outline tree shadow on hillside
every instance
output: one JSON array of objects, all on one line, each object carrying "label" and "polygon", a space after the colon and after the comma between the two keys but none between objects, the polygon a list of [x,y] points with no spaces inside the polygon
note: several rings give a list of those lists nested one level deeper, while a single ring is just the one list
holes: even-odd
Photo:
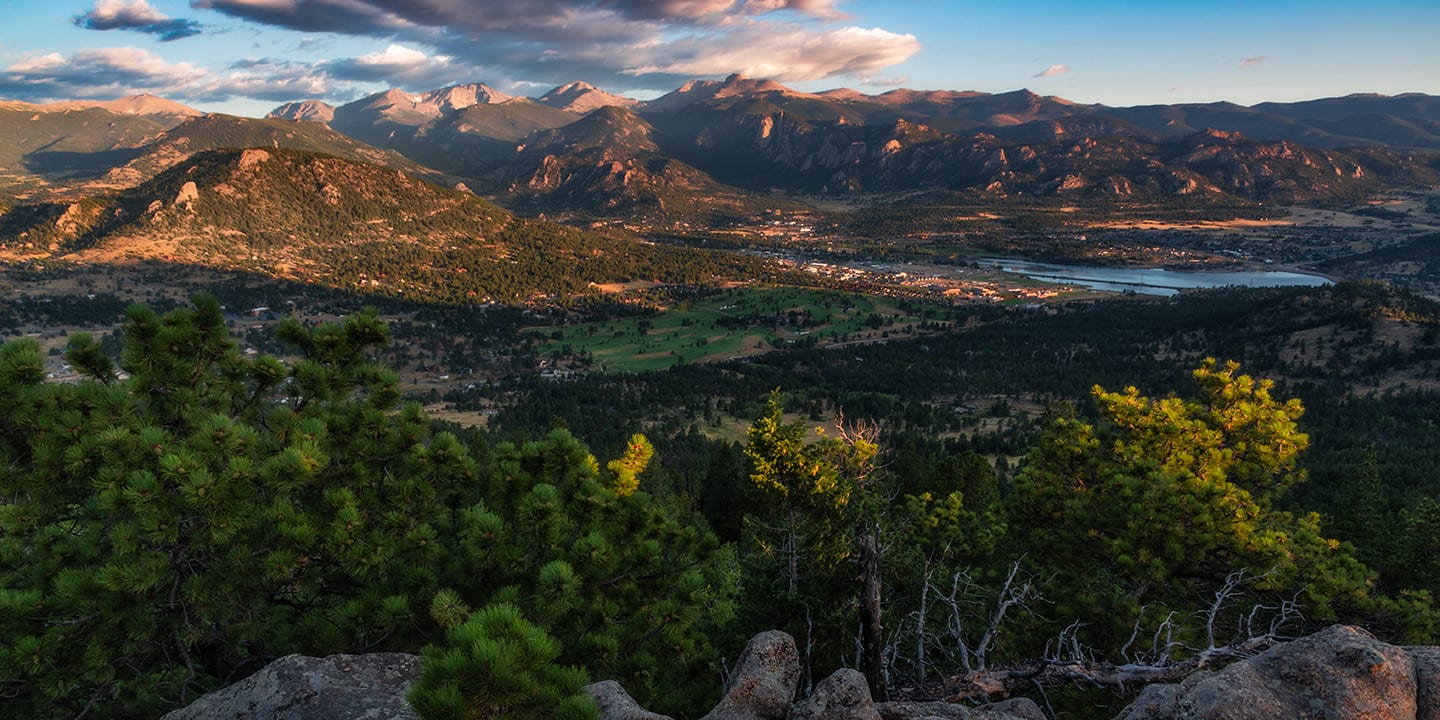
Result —
[{"label": "tree shadow on hillside", "polygon": [[143,148],[122,148],[111,150],[90,152],[56,151],[43,150],[30,153],[24,156],[22,164],[27,171],[52,181],[82,179],[102,176],[111,169],[124,165],[142,154]]}]

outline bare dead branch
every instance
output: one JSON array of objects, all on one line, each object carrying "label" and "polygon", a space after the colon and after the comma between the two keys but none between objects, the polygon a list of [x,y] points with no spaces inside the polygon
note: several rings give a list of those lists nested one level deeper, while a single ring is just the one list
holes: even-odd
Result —
[{"label": "bare dead branch", "polygon": [[[1085,624],[1078,620],[1069,624],[1048,642],[1041,660],[1011,668],[990,670],[980,666],[964,665],[964,671],[943,681],[948,702],[1004,697],[1032,687],[1040,688],[1079,683],[1096,687],[1122,689],[1145,684],[1179,681],[1195,671],[1252,656],[1287,639],[1282,633],[1284,628],[1302,617],[1297,596],[1271,604],[1256,602],[1235,621],[1233,640],[1223,643],[1218,640],[1225,632],[1221,621],[1247,586],[1268,576],[1275,571],[1254,575],[1241,571],[1232,572],[1215,592],[1211,603],[1195,615],[1204,625],[1192,632],[1204,635],[1206,646],[1202,648],[1187,647],[1178,638],[1187,634],[1176,611],[1169,611],[1154,629],[1149,650],[1133,650],[1139,639],[1149,606],[1143,606],[1120,653],[1125,662],[1120,665],[1102,660],[1080,640]],[[1189,652],[1187,657],[1176,658],[1181,650]]]}]

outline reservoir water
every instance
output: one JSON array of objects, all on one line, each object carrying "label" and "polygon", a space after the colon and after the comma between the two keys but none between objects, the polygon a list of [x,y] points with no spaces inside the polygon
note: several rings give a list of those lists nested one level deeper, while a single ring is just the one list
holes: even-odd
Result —
[{"label": "reservoir water", "polygon": [[1255,287],[1300,286],[1313,287],[1331,284],[1330,280],[1317,275],[1278,271],[1176,271],[1157,268],[1091,267],[1008,259],[981,259],[978,263],[1046,282],[1079,285],[1097,290],[1164,296],[1171,296],[1185,289],[1212,288],[1234,286]]}]

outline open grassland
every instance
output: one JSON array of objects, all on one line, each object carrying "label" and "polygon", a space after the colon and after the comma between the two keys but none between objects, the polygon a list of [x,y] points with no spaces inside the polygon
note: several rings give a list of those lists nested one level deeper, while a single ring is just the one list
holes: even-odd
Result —
[{"label": "open grassland", "polygon": [[880,298],[828,291],[792,288],[749,288],[734,289],[663,309],[652,315],[573,325],[536,328],[529,330],[547,340],[540,350],[543,356],[587,361],[592,370],[609,372],[655,370],[686,363],[729,359],[796,345],[875,341],[909,329],[924,319]]}]

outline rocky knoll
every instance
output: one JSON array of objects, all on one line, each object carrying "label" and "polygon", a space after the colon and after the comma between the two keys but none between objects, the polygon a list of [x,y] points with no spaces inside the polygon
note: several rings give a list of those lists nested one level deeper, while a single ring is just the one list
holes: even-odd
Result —
[{"label": "rocky knoll", "polygon": [[[1277,718],[1327,720],[1440,720],[1440,647],[1398,647],[1381,642],[1359,627],[1335,626],[1316,634],[1281,645],[1216,672],[1198,672],[1179,683],[1149,686],[1116,720],[1256,720]],[[408,720],[416,717],[403,698],[419,671],[418,657],[398,654],[317,658],[292,656],[278,660],[255,675],[165,716],[164,720]],[[873,702],[862,674],[845,668],[818,683],[810,697],[796,700],[801,671],[794,640],[780,631],[759,634],[746,646],[718,704],[700,720],[1043,720],[1046,716],[1035,703],[1022,697],[978,707],[940,702]],[[614,680],[588,686],[605,720],[673,720],[644,709]]]}]

